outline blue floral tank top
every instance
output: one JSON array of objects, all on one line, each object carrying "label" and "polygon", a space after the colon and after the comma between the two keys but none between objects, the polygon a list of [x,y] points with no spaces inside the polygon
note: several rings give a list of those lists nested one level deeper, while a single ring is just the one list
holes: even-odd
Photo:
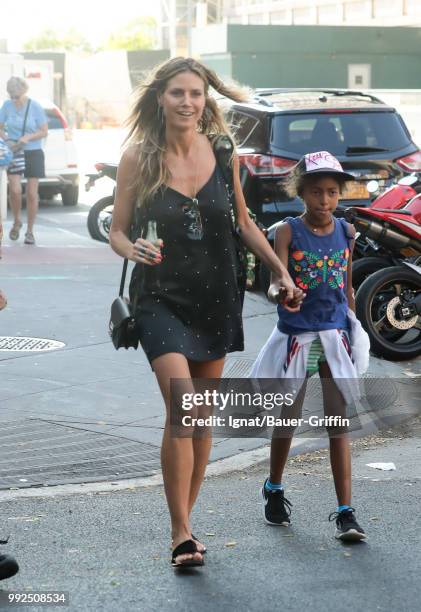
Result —
[{"label": "blue floral tank top", "polygon": [[278,329],[284,333],[291,334],[332,329],[348,329],[347,311],[348,305],[346,292],[347,284],[347,271],[351,244],[353,236],[345,220],[334,218],[334,230],[328,235],[314,235],[300,217],[294,218],[290,217],[285,220],[291,226],[291,241],[289,249],[288,270],[295,284],[305,292],[306,296],[299,312],[293,313],[287,311],[282,305],[278,305]]}]

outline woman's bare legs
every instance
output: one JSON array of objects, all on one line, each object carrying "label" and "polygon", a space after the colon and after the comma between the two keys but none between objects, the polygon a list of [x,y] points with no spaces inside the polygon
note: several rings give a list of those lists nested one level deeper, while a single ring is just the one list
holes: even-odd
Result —
[{"label": "woman's bare legs", "polygon": [[[352,486],[351,481],[352,476],[351,459],[351,453],[348,433],[335,433],[333,430],[329,431],[330,443],[330,458],[332,471],[338,503],[338,505],[351,505],[351,490]],[[346,416],[346,409],[342,395],[334,381],[328,364],[325,362],[320,365],[319,370],[322,386],[325,411],[325,416]]]},{"label": "woman's bare legs", "polygon": [[[169,353],[159,357],[153,361],[153,366],[166,406],[166,420],[161,450],[161,460],[165,491],[171,518],[173,544],[174,548],[182,542],[191,538],[191,533],[189,517],[193,503],[197,496],[203,479],[211,444],[211,438],[176,437],[171,435],[170,414],[170,378],[186,379],[186,392],[194,391],[193,384],[189,385],[188,381],[192,376],[205,378],[218,377],[217,373],[222,373],[223,360],[198,364],[194,364],[191,371],[187,360],[183,355],[175,353]],[[200,560],[202,555],[198,552],[193,554],[180,555],[177,559],[177,564],[189,559]],[[218,367],[219,361],[222,365]]]},{"label": "woman's bare legs", "polygon": [[[208,461],[212,443],[212,437],[211,435],[204,437],[193,437],[194,467],[191,482],[189,501],[189,515],[191,512],[199,492],[205,473],[206,468]],[[189,362],[189,365],[192,378],[213,379],[220,379],[224,365],[224,358],[208,362]]]},{"label": "woman's bare legs", "polygon": [[39,178],[27,178],[26,195],[27,217],[27,230],[32,233],[35,220],[38,211],[39,201],[38,190]]},{"label": "woman's bare legs", "polygon": [[22,196],[21,175],[9,175],[8,174],[10,207],[13,215],[14,221],[14,225],[19,225],[21,221]]}]

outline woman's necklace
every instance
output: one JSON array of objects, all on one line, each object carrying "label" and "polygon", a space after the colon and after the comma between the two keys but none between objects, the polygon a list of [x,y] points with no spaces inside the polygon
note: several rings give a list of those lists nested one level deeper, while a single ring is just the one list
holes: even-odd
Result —
[{"label": "woman's necklace", "polygon": [[197,207],[198,205],[197,193],[198,179],[198,167],[199,169],[198,161],[199,143],[198,141],[199,139],[197,135],[196,158],[195,170],[194,183],[194,189],[192,198],[191,198],[193,202]]},{"label": "woman's necklace", "polygon": [[333,218],[332,216],[329,222],[321,226],[315,226],[311,223],[310,223],[306,217],[304,214],[302,218],[306,221],[305,222],[313,232],[317,233],[326,228],[330,226],[333,222]]}]

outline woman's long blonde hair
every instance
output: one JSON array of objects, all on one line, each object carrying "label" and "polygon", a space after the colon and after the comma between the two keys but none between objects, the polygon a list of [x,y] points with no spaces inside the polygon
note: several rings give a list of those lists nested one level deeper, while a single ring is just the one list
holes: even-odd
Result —
[{"label": "woman's long blonde hair", "polygon": [[224,134],[232,138],[229,128],[215,100],[208,95],[210,86],[220,94],[236,101],[245,101],[249,96],[239,87],[225,85],[215,72],[193,58],[176,57],[165,62],[156,68],[146,81],[139,85],[135,93],[135,102],[126,123],[129,128],[129,133],[125,141],[128,146],[135,145],[139,153],[137,169],[137,175],[134,181],[138,199],[138,205],[143,205],[152,199],[157,190],[170,180],[170,173],[165,162],[166,147],[165,136],[165,125],[158,102],[158,96],[164,92],[170,79],[183,72],[191,72],[203,79],[205,94],[205,105],[202,116],[198,126],[199,132],[211,136]]}]

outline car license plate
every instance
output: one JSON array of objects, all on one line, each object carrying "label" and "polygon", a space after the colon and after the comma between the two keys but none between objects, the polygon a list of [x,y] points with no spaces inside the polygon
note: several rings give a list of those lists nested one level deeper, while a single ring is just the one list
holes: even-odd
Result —
[{"label": "car license plate", "polygon": [[345,188],[341,196],[341,199],[348,199],[346,200],[355,199],[369,199],[370,195],[366,187],[366,183],[355,181],[349,181],[345,186]]}]

